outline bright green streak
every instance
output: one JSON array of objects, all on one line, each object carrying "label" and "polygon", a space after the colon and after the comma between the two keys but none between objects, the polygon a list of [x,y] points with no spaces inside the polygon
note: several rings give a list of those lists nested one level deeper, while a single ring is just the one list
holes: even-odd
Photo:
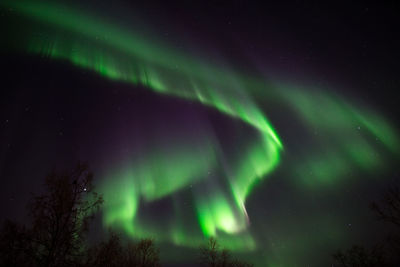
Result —
[{"label": "bright green streak", "polygon": [[[26,2],[14,2],[7,3],[28,17],[56,28],[57,31],[63,31],[68,35],[73,34],[73,39],[64,38],[62,34],[49,32],[50,40],[36,39],[29,40],[29,52],[38,53],[57,59],[67,60],[80,67],[92,70],[108,78],[145,86],[154,91],[196,101],[245,122],[258,130],[261,138],[255,141],[244,154],[235,170],[226,175],[231,187],[231,194],[216,192],[205,199],[200,192],[194,195],[199,226],[205,236],[216,236],[219,232],[230,234],[241,232],[246,229],[248,222],[244,204],[253,184],[270,172],[277,166],[282,145],[276,133],[262,112],[242,87],[243,82],[237,79],[232,71],[222,71],[218,68],[203,64],[200,60],[190,58],[164,46],[159,46],[132,33],[118,28],[65,7]],[[173,153],[167,157],[165,151],[152,153],[139,161],[125,163],[116,167],[105,181],[104,188],[106,204],[104,221],[106,225],[119,225],[134,236],[140,235],[141,228],[137,214],[141,197],[146,201],[152,201],[169,195],[207,177],[207,171],[216,168],[216,158],[219,153],[213,149],[214,143],[205,140],[201,149],[174,149]],[[240,247],[247,246],[245,242],[229,242]],[[172,239],[176,240],[180,233],[175,231]],[[255,247],[252,240],[250,247]]]}]

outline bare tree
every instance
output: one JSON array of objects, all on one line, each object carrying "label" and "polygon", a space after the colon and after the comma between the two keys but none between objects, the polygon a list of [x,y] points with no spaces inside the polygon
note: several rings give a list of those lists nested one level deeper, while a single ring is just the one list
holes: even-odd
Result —
[{"label": "bare tree", "polygon": [[102,242],[88,250],[88,257],[85,266],[99,266],[116,267],[125,266],[124,263],[125,256],[124,253],[124,249],[121,244],[119,236],[115,233],[110,231],[110,235],[108,240],[106,242]]},{"label": "bare tree", "polygon": [[99,244],[88,250],[88,258],[85,266],[90,267],[95,266],[120,267],[160,267],[159,256],[159,250],[155,245],[153,239],[143,239],[136,243],[128,242],[124,247],[121,243],[121,240],[118,235],[111,231],[108,241]]},{"label": "bare tree", "polygon": [[247,263],[243,262],[237,259],[232,259],[231,255],[229,250],[220,247],[217,241],[214,237],[209,237],[208,241],[206,246],[200,246],[200,260],[203,265],[210,267],[251,267],[254,265]]},{"label": "bare tree", "polygon": [[220,250],[219,244],[218,244],[216,239],[212,237],[210,237],[206,246],[201,246],[200,249],[200,258],[202,263],[207,266],[212,267],[217,267],[219,263],[219,248]]},{"label": "bare tree", "polygon": [[384,195],[381,203],[373,202],[371,203],[370,208],[374,211],[378,218],[380,220],[391,223],[397,227],[400,227],[400,189],[397,187],[393,187],[389,189]]},{"label": "bare tree", "polygon": [[343,252],[341,250],[332,255],[338,265],[339,264],[344,267],[381,267],[390,266],[386,261],[384,256],[383,247],[377,246],[369,250],[361,246],[354,246],[348,250]]},{"label": "bare tree", "polygon": [[126,254],[126,266],[131,267],[160,267],[159,253],[159,249],[156,247],[153,239],[148,238],[140,240],[137,244],[130,243],[127,245]]},{"label": "bare tree", "polygon": [[[354,246],[346,251],[339,251],[334,254],[333,257],[335,261],[345,267],[354,267],[395,266],[399,266],[400,258],[399,259],[400,251],[400,238],[398,233],[392,232],[385,240],[384,244],[380,245],[377,245],[371,249],[368,249],[362,246]],[[400,228],[400,191],[398,187],[390,187],[383,196],[381,202],[371,202],[370,207],[378,219],[384,222],[392,224],[398,231]]]},{"label": "bare tree", "polygon": [[28,254],[28,246],[26,245],[25,238],[26,229],[14,222],[7,219],[3,224],[0,233],[0,266],[5,266],[9,267],[16,266],[28,266],[32,265],[30,262],[30,258]]},{"label": "bare tree", "polygon": [[[22,227],[10,223],[2,230],[5,240],[12,241],[7,247],[3,246],[2,249],[14,257],[19,257],[24,259],[24,265],[37,266],[77,266],[83,257],[84,251],[84,238],[91,220],[103,201],[102,197],[95,192],[92,183],[93,175],[88,169],[86,164],[79,163],[72,171],[60,172],[54,171],[47,176],[45,180],[45,192],[41,195],[33,197],[28,206],[30,216],[32,224],[29,228]],[[17,262],[9,257],[8,261]]]},{"label": "bare tree", "polygon": [[37,262],[43,266],[69,266],[73,265],[82,258],[84,235],[88,230],[89,223],[94,216],[94,212],[98,210],[103,201],[102,197],[93,190],[93,175],[88,169],[86,164],[79,163],[74,170],[61,173],[53,172],[47,176],[45,181],[46,193],[42,195],[35,197],[29,206],[30,214],[32,218],[32,236],[31,241],[34,247],[35,255]]},{"label": "bare tree", "polygon": [[378,219],[383,222],[388,223],[394,226],[393,231],[386,237],[387,251],[390,256],[391,260],[397,263],[400,263],[400,206],[400,189],[396,186],[391,186],[385,193],[382,198],[380,202],[372,202],[370,205],[371,210],[374,212]]}]

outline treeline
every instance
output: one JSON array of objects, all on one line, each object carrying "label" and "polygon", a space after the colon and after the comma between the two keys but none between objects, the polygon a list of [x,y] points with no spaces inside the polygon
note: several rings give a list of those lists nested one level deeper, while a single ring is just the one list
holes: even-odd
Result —
[{"label": "treeline", "polygon": [[[87,164],[79,163],[72,171],[58,172],[53,171],[45,178],[45,193],[31,198],[28,207],[30,222],[29,226],[19,224],[8,220],[3,223],[0,233],[0,266],[9,267],[30,267],[43,266],[47,267],[64,266],[90,267],[94,266],[121,267],[160,267],[159,250],[152,239],[142,239],[135,243],[131,242],[122,242],[119,236],[111,231],[108,239],[93,246],[88,246],[86,239],[90,224],[103,202],[103,198],[93,188],[93,174],[89,170]],[[199,248],[199,263],[205,266],[216,267],[249,267],[253,265],[238,260],[232,257],[229,251],[221,248],[215,239],[211,238],[208,243]]]},{"label": "treeline", "polygon": [[[103,202],[102,196],[95,191],[93,185],[93,175],[86,164],[79,163],[72,171],[60,172],[51,172],[45,179],[45,193],[31,198],[28,207],[30,221],[29,226],[19,224],[8,220],[4,222],[0,231],[0,267],[31,267],[42,266],[49,267],[62,266],[91,267],[95,266],[122,267],[160,267],[159,249],[153,239],[143,239],[136,242],[122,242],[119,236],[114,232],[110,231],[108,239],[93,246],[88,246],[86,239],[90,224]],[[395,231],[371,248],[360,245],[356,245],[344,251],[340,250],[333,254],[334,266],[353,267],[379,267],[400,266],[400,191],[396,186],[386,192],[380,202],[373,202],[369,206],[378,219],[389,225],[394,226]],[[249,267],[253,265],[234,258],[229,250],[222,248],[214,238],[210,238],[199,250],[198,262],[204,266],[215,267]]]}]

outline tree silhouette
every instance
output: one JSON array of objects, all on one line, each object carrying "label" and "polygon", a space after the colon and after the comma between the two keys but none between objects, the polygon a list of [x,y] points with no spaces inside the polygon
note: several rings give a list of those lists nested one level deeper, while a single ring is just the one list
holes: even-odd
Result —
[{"label": "tree silhouette", "polygon": [[126,262],[126,266],[131,267],[160,267],[159,258],[159,249],[155,245],[154,240],[148,238],[146,239],[141,239],[137,244],[130,243],[127,245],[126,256],[127,257]]},{"label": "tree silhouette", "polygon": [[102,242],[93,247],[89,249],[85,266],[89,267],[92,266],[98,266],[117,267],[124,266],[124,257],[125,257],[123,248],[121,244],[119,236],[113,232],[110,232],[110,237],[106,242]]},{"label": "tree silhouette", "polygon": [[389,188],[385,194],[384,194],[381,203],[375,202],[370,203],[370,207],[374,212],[377,216],[378,219],[387,222],[391,223],[397,227],[400,227],[400,189],[396,187]]},{"label": "tree silhouette", "polygon": [[[79,163],[72,171],[60,172],[54,171],[47,176],[45,180],[45,193],[41,195],[33,197],[28,205],[29,213],[32,223],[31,228],[20,227],[14,223],[7,223],[3,228],[2,235],[5,237],[4,242],[8,242],[13,245],[7,246],[1,246],[2,254],[8,254],[20,257],[24,259],[24,265],[35,266],[75,266],[82,261],[84,254],[84,238],[91,220],[103,201],[102,197],[95,192],[92,183],[93,179],[93,175],[88,169],[86,164]],[[3,258],[2,256],[3,265],[12,266],[20,266],[17,261],[9,257]],[[5,261],[7,261],[12,265],[7,265]]]},{"label": "tree silhouette", "polygon": [[[346,267],[364,267],[399,266],[400,258],[400,238],[398,232],[396,233],[392,233],[385,239],[385,243],[381,245],[377,245],[371,249],[364,248],[363,246],[354,246],[350,249],[344,252],[340,251],[336,252],[333,256],[336,262]],[[398,187],[395,186],[388,189],[384,194],[380,202],[373,202],[370,204],[370,208],[379,220],[393,225],[397,231],[400,230],[400,191]]]},{"label": "tree silhouette", "polygon": [[209,237],[208,241],[206,246],[200,246],[200,259],[201,263],[205,266],[212,267],[251,267],[254,265],[247,263],[243,262],[237,259],[232,259],[229,250],[221,248],[217,241],[214,237]]},{"label": "tree silhouette", "polygon": [[344,267],[382,267],[389,266],[385,259],[383,254],[382,247],[375,247],[369,250],[361,246],[356,246],[356,245],[351,248],[345,252],[339,251],[334,254],[333,257],[337,263]]},{"label": "tree silhouette", "polygon": [[0,252],[1,266],[29,266],[29,259],[27,253],[28,252],[25,240],[26,240],[25,235],[26,231],[25,228],[10,220],[6,220],[3,224],[0,234]]},{"label": "tree silhouette", "polygon": [[32,227],[32,237],[31,242],[34,247],[36,260],[43,266],[70,266],[76,263],[82,256],[84,235],[88,230],[89,223],[93,217],[95,211],[99,208],[103,201],[101,197],[93,189],[93,175],[88,169],[86,164],[79,163],[72,172],[59,173],[53,172],[46,177],[45,184],[47,192],[43,195],[35,197],[30,205],[30,214],[33,220]]},{"label": "tree silhouette", "polygon": [[138,243],[128,242],[124,247],[121,243],[121,240],[118,235],[111,231],[108,241],[100,243],[89,250],[87,263],[84,266],[90,267],[94,266],[121,267],[160,267],[159,256],[159,251],[154,242],[153,239],[143,239],[137,242]]},{"label": "tree silhouette", "polygon": [[383,196],[380,202],[372,202],[370,205],[371,210],[375,213],[377,219],[394,226],[394,230],[386,238],[386,244],[388,252],[392,261],[399,263],[400,261],[400,190],[397,186],[393,186],[387,190]]},{"label": "tree silhouette", "polygon": [[212,237],[208,240],[207,246],[201,246],[200,249],[200,254],[201,262],[207,266],[212,267],[217,267],[219,263],[219,256],[220,258],[219,252],[220,254],[219,249],[220,249],[216,239]]}]

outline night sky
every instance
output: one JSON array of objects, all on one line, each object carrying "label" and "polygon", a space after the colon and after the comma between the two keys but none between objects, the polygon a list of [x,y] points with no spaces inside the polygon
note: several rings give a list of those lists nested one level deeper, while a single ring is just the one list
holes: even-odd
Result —
[{"label": "night sky", "polygon": [[398,108],[400,45],[398,15],[400,10],[393,4],[353,1],[344,5],[301,1],[257,4],[246,1],[85,1],[5,1],[0,2],[1,55],[0,126],[0,197],[1,219],[10,218],[27,223],[26,204],[32,193],[41,193],[45,175],[53,169],[71,168],[80,160],[87,161],[94,173],[96,189],[104,195],[105,202],[92,230],[92,240],[102,239],[110,226],[127,238],[154,237],[161,250],[161,261],[168,266],[196,266],[198,246],[213,235],[237,257],[260,266],[330,266],[333,252],[358,244],[369,246],[382,239],[390,229],[376,219],[368,207],[370,202],[379,199],[388,186],[399,185],[399,154],[400,144]]}]

